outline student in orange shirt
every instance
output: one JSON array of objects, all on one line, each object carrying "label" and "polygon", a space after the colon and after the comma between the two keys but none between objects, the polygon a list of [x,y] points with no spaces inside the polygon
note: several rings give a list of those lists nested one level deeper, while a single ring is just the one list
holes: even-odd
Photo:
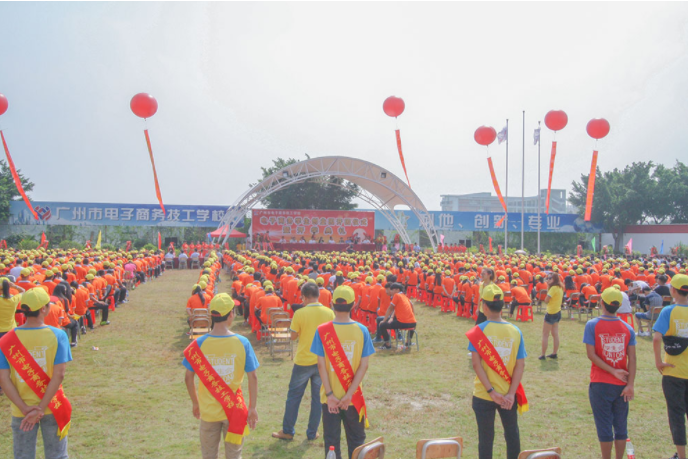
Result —
[{"label": "student in orange shirt", "polygon": [[319,277],[315,280],[319,290],[319,302],[324,306],[331,308],[332,306],[332,296],[331,292],[324,287],[325,281],[323,277]]},{"label": "student in orange shirt", "polygon": [[[413,330],[416,326],[416,320],[413,305],[403,292],[403,286],[399,283],[395,282],[390,285],[389,289],[392,300],[385,314],[378,327],[378,334],[376,341],[384,340],[384,344],[379,349],[391,349],[390,336],[388,330],[410,329],[407,339],[410,341],[413,335]],[[407,341],[407,345],[411,344]]]},{"label": "student in orange shirt", "polygon": [[511,303],[509,316],[513,318],[513,313],[515,309],[519,306],[527,306],[532,304],[530,296],[527,291],[526,287],[519,285],[516,279],[511,281],[511,294],[513,298]]},{"label": "student in orange shirt", "polygon": [[60,325],[71,333],[71,347],[75,347],[77,345],[78,323],[75,317],[74,303],[72,296],[71,286],[65,282],[62,282],[55,287],[53,294],[51,298],[57,298],[64,310],[64,314]]},{"label": "student in orange shirt", "polygon": [[265,295],[258,300],[256,305],[255,312],[256,316],[262,325],[270,325],[269,321],[268,310],[272,308],[283,308],[283,303],[279,296],[274,294],[274,287],[269,284],[264,287]]},{"label": "student in orange shirt", "polygon": [[[543,280],[542,276],[538,274],[535,277],[536,282],[535,287],[535,291],[533,297],[540,301],[544,301],[547,295],[548,286]],[[544,290],[546,292],[541,292]]]},{"label": "student in orange shirt", "polygon": [[186,309],[188,318],[187,319],[189,322],[191,318],[195,309],[203,309],[207,310],[210,300],[207,295],[203,291],[199,284],[195,284],[192,288],[191,296],[187,301]]}]

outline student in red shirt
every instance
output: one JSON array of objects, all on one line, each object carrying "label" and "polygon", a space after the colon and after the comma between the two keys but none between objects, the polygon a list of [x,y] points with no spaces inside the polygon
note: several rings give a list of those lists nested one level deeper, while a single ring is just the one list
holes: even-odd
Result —
[{"label": "student in red shirt", "polygon": [[631,327],[615,315],[621,305],[623,298],[620,291],[614,288],[609,288],[602,293],[603,314],[586,323],[583,341],[586,345],[587,355],[592,362],[589,389],[589,396],[603,459],[611,459],[612,446],[614,446],[616,459],[622,459],[626,448],[627,430],[627,421],[629,410],[629,402],[634,396],[634,384],[636,369],[635,333]]}]

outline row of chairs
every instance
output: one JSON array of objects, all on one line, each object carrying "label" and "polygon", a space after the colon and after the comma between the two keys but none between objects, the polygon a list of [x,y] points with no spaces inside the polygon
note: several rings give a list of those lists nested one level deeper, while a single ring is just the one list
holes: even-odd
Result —
[{"label": "row of chairs", "polygon": [[[444,459],[455,458],[459,459],[462,455],[463,449],[463,440],[460,436],[451,438],[435,439],[426,439],[418,441],[416,447],[416,459]],[[356,448],[352,455],[352,459],[384,459],[385,453],[384,437],[379,437]],[[518,459],[561,459],[561,447],[550,448],[524,451],[519,454]]]},{"label": "row of chairs", "polygon": [[[185,260],[179,258],[178,269],[187,269],[187,264],[186,260],[191,260],[191,264],[190,269],[200,269],[201,265],[200,264],[200,258],[188,258]],[[165,263],[165,269],[174,269],[174,259],[164,259]]]}]

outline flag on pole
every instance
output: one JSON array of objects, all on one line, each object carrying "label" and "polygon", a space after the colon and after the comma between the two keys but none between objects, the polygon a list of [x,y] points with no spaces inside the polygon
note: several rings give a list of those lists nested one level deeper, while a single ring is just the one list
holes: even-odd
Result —
[{"label": "flag on pole", "polygon": [[161,250],[162,244],[161,234],[162,233],[158,232],[158,250]]},{"label": "flag on pole", "polygon": [[663,254],[664,250],[664,241],[662,240],[661,242],[660,249],[659,253],[662,254]]},{"label": "flag on pole", "polygon": [[631,237],[625,247],[628,249],[628,253],[629,255],[632,254],[632,239]]},{"label": "flag on pole", "polygon": [[537,145],[540,141],[540,129],[539,127],[534,130],[533,138],[534,140],[534,145]]},{"label": "flag on pole", "polygon": [[500,144],[507,140],[508,134],[508,126],[506,126],[497,134],[498,144]]},{"label": "flag on pole", "polygon": [[29,210],[37,221],[39,217],[36,211],[32,205],[23,188],[21,182],[21,180],[16,169],[11,156],[6,142],[2,130],[0,130],[0,135],[4,149],[6,154],[7,162],[17,190],[22,197]]},{"label": "flag on pole", "polygon": [[97,249],[101,249],[101,245],[102,231],[99,231],[98,238],[97,236],[97,241],[95,247]]},{"label": "flag on pole", "polygon": [[594,236],[591,242],[592,247],[593,251],[597,252],[596,247],[596,239]]}]

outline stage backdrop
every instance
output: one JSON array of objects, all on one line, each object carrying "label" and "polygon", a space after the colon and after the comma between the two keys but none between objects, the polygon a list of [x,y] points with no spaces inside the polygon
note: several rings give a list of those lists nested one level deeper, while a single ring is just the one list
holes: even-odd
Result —
[{"label": "stage backdrop", "polygon": [[300,241],[302,236],[308,242],[313,235],[317,239],[322,237],[324,242],[328,242],[331,235],[335,242],[340,242],[340,237],[344,242],[349,237],[359,236],[361,242],[367,238],[372,241],[375,228],[375,212],[369,211],[338,211],[316,210],[273,210],[253,209],[251,228],[253,240],[257,241],[258,235],[263,236],[268,235],[271,242],[279,242],[283,237],[287,242]]}]

